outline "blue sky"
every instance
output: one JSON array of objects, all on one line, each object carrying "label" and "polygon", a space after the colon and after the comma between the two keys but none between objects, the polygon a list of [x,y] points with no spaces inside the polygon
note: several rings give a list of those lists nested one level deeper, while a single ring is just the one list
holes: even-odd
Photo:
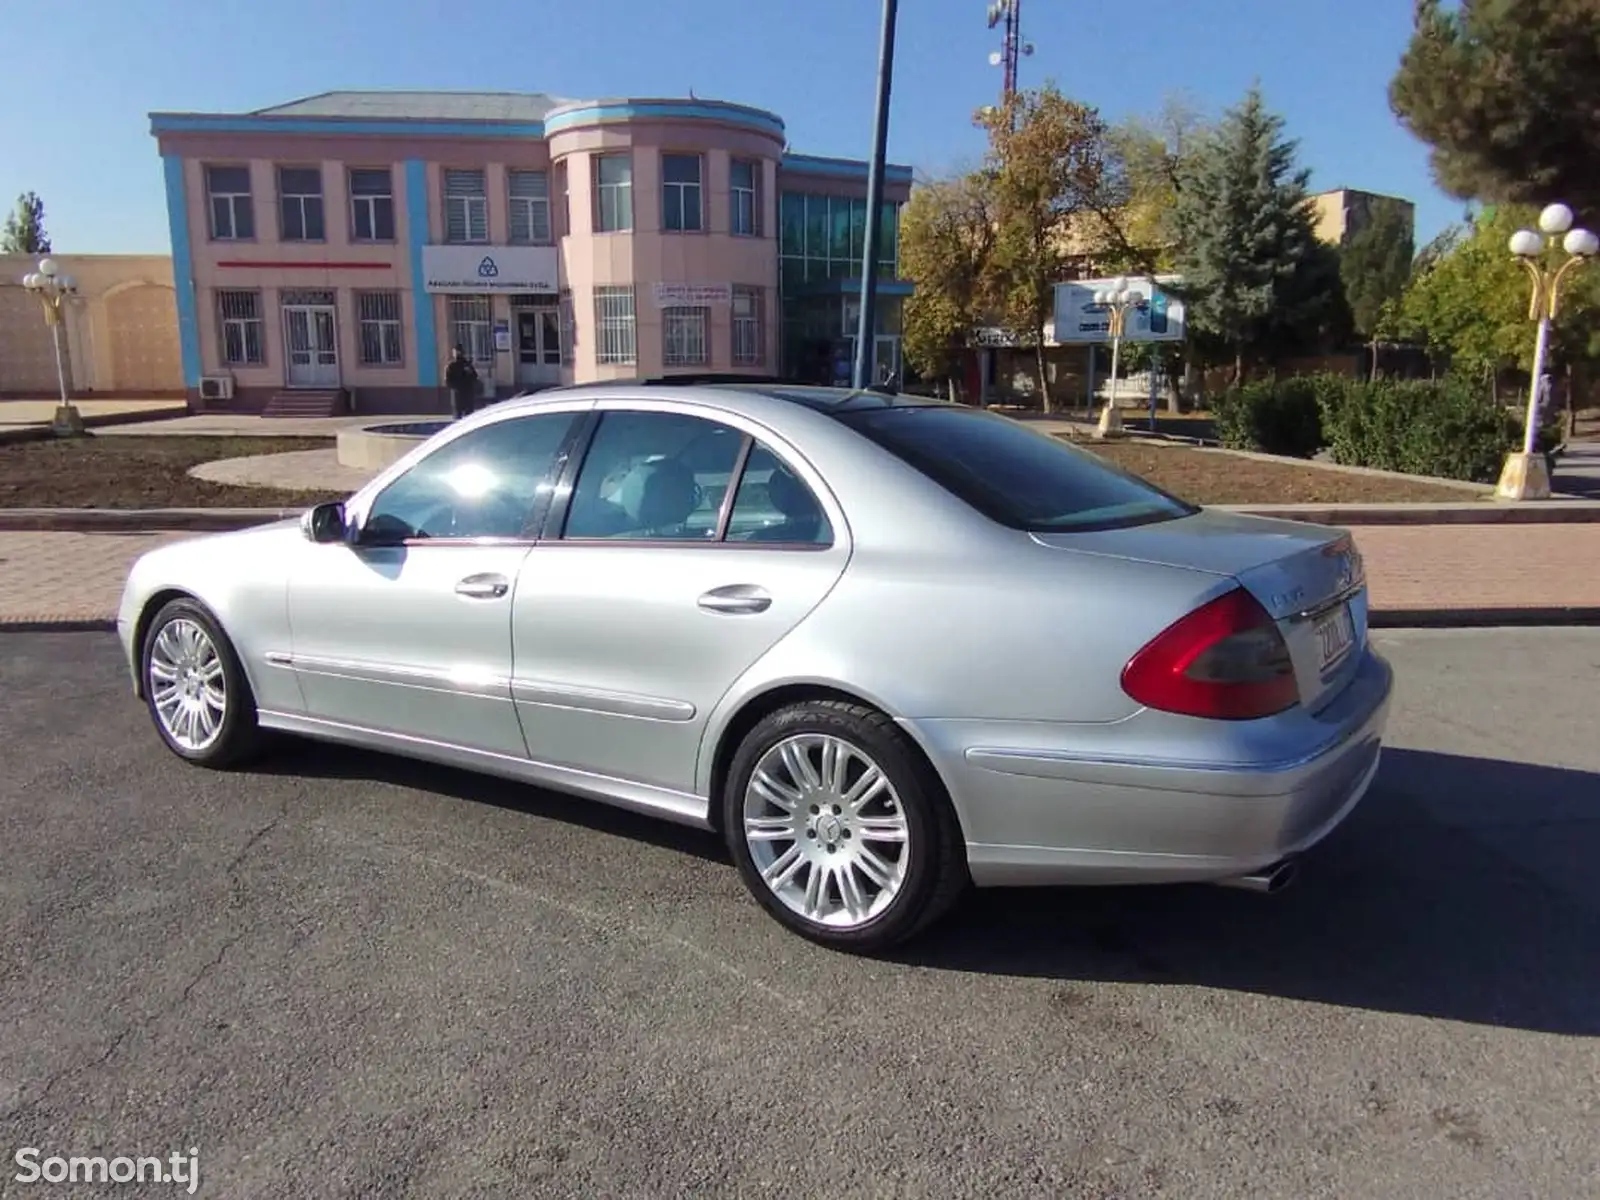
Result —
[{"label": "blue sky", "polygon": [[[11,55],[0,82],[0,204],[28,188],[42,195],[55,247],[64,252],[165,252],[168,248],[161,177],[148,111],[246,111],[329,89],[534,90],[574,97],[695,95],[754,104],[780,113],[796,151],[866,157],[870,145],[879,0],[473,0],[79,0],[33,12],[39,52]],[[1316,188],[1347,186],[1407,196],[1417,202],[1419,243],[1459,216],[1463,206],[1433,188],[1423,147],[1394,123],[1385,90],[1409,33],[1411,5],[1400,0],[1171,0],[1157,4],[1077,0],[1024,0],[1024,33],[1037,49],[1021,68],[1024,87],[1052,78],[1070,95],[1100,106],[1108,118],[1158,110],[1166,94],[1181,92],[1202,109],[1219,110],[1259,79],[1270,105],[1285,116]],[[900,0],[890,158],[932,171],[975,161],[983,146],[969,116],[998,92],[1000,72],[986,61],[1000,39],[984,27],[984,0]],[[55,24],[72,42],[70,54],[50,52]]]}]

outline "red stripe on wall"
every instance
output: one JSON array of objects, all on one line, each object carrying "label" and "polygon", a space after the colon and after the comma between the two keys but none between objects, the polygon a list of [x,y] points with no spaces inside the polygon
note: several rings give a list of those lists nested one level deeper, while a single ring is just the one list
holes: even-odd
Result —
[{"label": "red stripe on wall", "polygon": [[392,264],[384,262],[333,261],[311,261],[277,262],[253,260],[221,260],[216,265],[220,268],[302,269],[353,270],[393,270]]}]

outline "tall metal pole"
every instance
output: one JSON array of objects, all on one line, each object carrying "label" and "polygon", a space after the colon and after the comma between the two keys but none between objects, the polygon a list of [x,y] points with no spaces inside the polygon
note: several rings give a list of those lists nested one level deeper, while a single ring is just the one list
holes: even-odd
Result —
[{"label": "tall metal pole", "polygon": [[897,0],[883,0],[875,119],[867,197],[867,224],[864,241],[862,277],[852,386],[862,390],[871,384],[871,370],[875,355],[877,267],[882,219],[881,213],[897,10]]}]

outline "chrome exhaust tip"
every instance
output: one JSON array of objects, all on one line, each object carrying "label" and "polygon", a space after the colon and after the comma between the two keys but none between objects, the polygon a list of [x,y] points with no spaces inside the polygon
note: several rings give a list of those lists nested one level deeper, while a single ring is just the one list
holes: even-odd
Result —
[{"label": "chrome exhaust tip", "polygon": [[1297,876],[1298,867],[1295,859],[1286,859],[1253,873],[1217,881],[1219,886],[1239,889],[1264,894],[1276,894],[1291,884]]}]

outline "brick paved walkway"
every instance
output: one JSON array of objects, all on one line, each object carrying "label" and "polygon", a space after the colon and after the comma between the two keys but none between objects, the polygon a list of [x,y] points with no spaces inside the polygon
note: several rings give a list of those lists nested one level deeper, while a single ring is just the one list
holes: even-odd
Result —
[{"label": "brick paved walkway", "polygon": [[[1600,524],[1500,526],[1363,526],[1354,531],[1366,564],[1374,610],[1600,607]],[[0,624],[22,621],[105,619],[113,616],[128,567],[146,548],[189,535],[172,533],[135,535],[0,532]]]}]

